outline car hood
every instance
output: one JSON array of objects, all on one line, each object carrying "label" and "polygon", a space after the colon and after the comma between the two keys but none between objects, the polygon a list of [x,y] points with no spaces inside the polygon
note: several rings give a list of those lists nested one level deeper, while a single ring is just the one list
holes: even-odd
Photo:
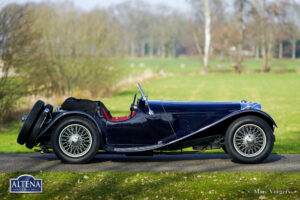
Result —
[{"label": "car hood", "polygon": [[155,107],[162,107],[167,112],[187,112],[191,113],[208,112],[229,113],[239,110],[242,108],[240,102],[207,102],[187,101],[168,101],[152,100],[148,102],[150,108]]}]

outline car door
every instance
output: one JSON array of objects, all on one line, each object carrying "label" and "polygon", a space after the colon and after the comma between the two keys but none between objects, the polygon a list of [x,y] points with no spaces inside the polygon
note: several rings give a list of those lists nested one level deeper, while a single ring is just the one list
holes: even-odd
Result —
[{"label": "car door", "polygon": [[127,120],[121,121],[111,121],[107,120],[105,125],[108,145],[109,144],[126,145],[128,146],[137,145],[148,145],[155,144],[156,140],[155,135],[154,135],[146,117],[146,115],[143,111],[139,110],[138,110],[136,114],[134,116]]},{"label": "car door", "polygon": [[128,120],[120,121],[111,121],[107,120],[105,125],[107,141],[108,144],[112,144],[128,146],[143,146],[152,145],[168,141],[173,139],[176,137],[169,122],[169,116],[163,110],[159,102],[151,102],[151,108],[154,114],[149,114],[148,109],[141,101],[138,105],[138,109],[135,115]]}]

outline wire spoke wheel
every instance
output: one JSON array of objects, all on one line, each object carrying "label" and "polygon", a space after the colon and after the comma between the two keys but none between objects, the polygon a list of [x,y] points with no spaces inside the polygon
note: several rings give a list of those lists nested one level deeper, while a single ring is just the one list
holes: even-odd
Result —
[{"label": "wire spoke wheel", "polygon": [[71,124],[67,126],[60,132],[59,137],[59,146],[63,153],[70,157],[75,158],[83,156],[87,153],[88,153],[91,148],[92,144],[92,137],[91,133],[85,126],[78,124]]},{"label": "wire spoke wheel", "polygon": [[264,131],[258,126],[254,124],[245,124],[237,129],[235,133],[234,132],[233,142],[235,150],[241,155],[247,157],[254,157],[258,155],[265,149],[266,145],[266,135]]}]

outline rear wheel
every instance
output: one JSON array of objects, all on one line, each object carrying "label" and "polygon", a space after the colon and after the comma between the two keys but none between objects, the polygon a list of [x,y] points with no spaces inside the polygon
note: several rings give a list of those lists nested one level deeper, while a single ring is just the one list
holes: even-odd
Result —
[{"label": "rear wheel", "polygon": [[99,133],[93,122],[85,118],[77,116],[72,116],[74,117],[69,117],[62,120],[57,127],[53,135],[52,134],[52,139],[53,149],[55,153],[63,162],[72,163],[86,163],[93,159],[96,153],[98,152],[100,143],[100,138]]},{"label": "rear wheel", "polygon": [[225,147],[227,151],[232,157],[234,161],[245,163],[257,163],[262,161],[269,156],[273,148],[274,142],[273,132],[271,128],[267,122],[262,119],[258,117],[252,116],[246,116],[238,119],[233,122],[228,128],[225,137]]}]

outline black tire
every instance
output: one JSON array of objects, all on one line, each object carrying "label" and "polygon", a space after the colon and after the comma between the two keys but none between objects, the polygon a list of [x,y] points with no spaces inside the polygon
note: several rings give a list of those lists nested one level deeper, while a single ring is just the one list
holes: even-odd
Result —
[{"label": "black tire", "polygon": [[33,126],[37,119],[41,111],[44,107],[44,102],[40,100],[38,100],[34,105],[28,115],[25,121],[24,122],[20,132],[17,139],[17,142],[22,145],[28,140],[28,137],[33,127]]},{"label": "black tire", "polygon": [[31,134],[29,134],[28,141],[27,139],[26,146],[27,148],[32,149],[36,144],[36,138],[41,131],[42,130],[42,126],[41,126],[43,122],[45,122],[46,119],[50,112],[51,115],[53,108],[53,106],[49,104],[47,104],[43,110],[45,110],[47,107],[49,110],[49,112],[48,113],[44,112],[41,113],[37,119],[36,123],[35,123],[31,132]]},{"label": "black tire", "polygon": [[[232,156],[233,160],[234,161],[242,163],[258,163],[262,161],[268,157],[272,150],[274,145],[274,140],[273,131],[269,124],[264,120],[258,117],[254,116],[247,116],[239,118],[238,119],[231,123],[231,124],[228,128],[225,137],[225,147],[228,153]],[[235,148],[234,141],[234,136],[239,129],[243,127],[243,126],[248,126],[257,127],[261,128],[257,130],[263,130],[262,137],[265,135],[265,139],[263,139],[263,141],[265,140],[265,145],[260,148],[258,148],[257,153],[259,154],[252,153],[252,155],[249,154],[246,156],[239,152],[237,144]]]},{"label": "black tire", "polygon": [[[52,143],[53,149],[57,157],[61,159],[62,161],[66,163],[77,164],[87,163],[92,159],[93,159],[97,152],[98,152],[100,144],[100,135],[97,128],[96,127],[93,122],[85,118],[77,116],[73,116],[64,119],[61,121],[59,123],[55,129],[54,133],[52,136]],[[82,127],[86,128],[89,132],[92,139],[91,140],[91,145],[89,149],[85,154],[80,156],[81,157],[75,157],[68,155],[63,151],[67,151],[60,146],[59,141],[60,134],[62,134],[65,129],[71,126],[77,126],[75,125],[79,125]]]}]

